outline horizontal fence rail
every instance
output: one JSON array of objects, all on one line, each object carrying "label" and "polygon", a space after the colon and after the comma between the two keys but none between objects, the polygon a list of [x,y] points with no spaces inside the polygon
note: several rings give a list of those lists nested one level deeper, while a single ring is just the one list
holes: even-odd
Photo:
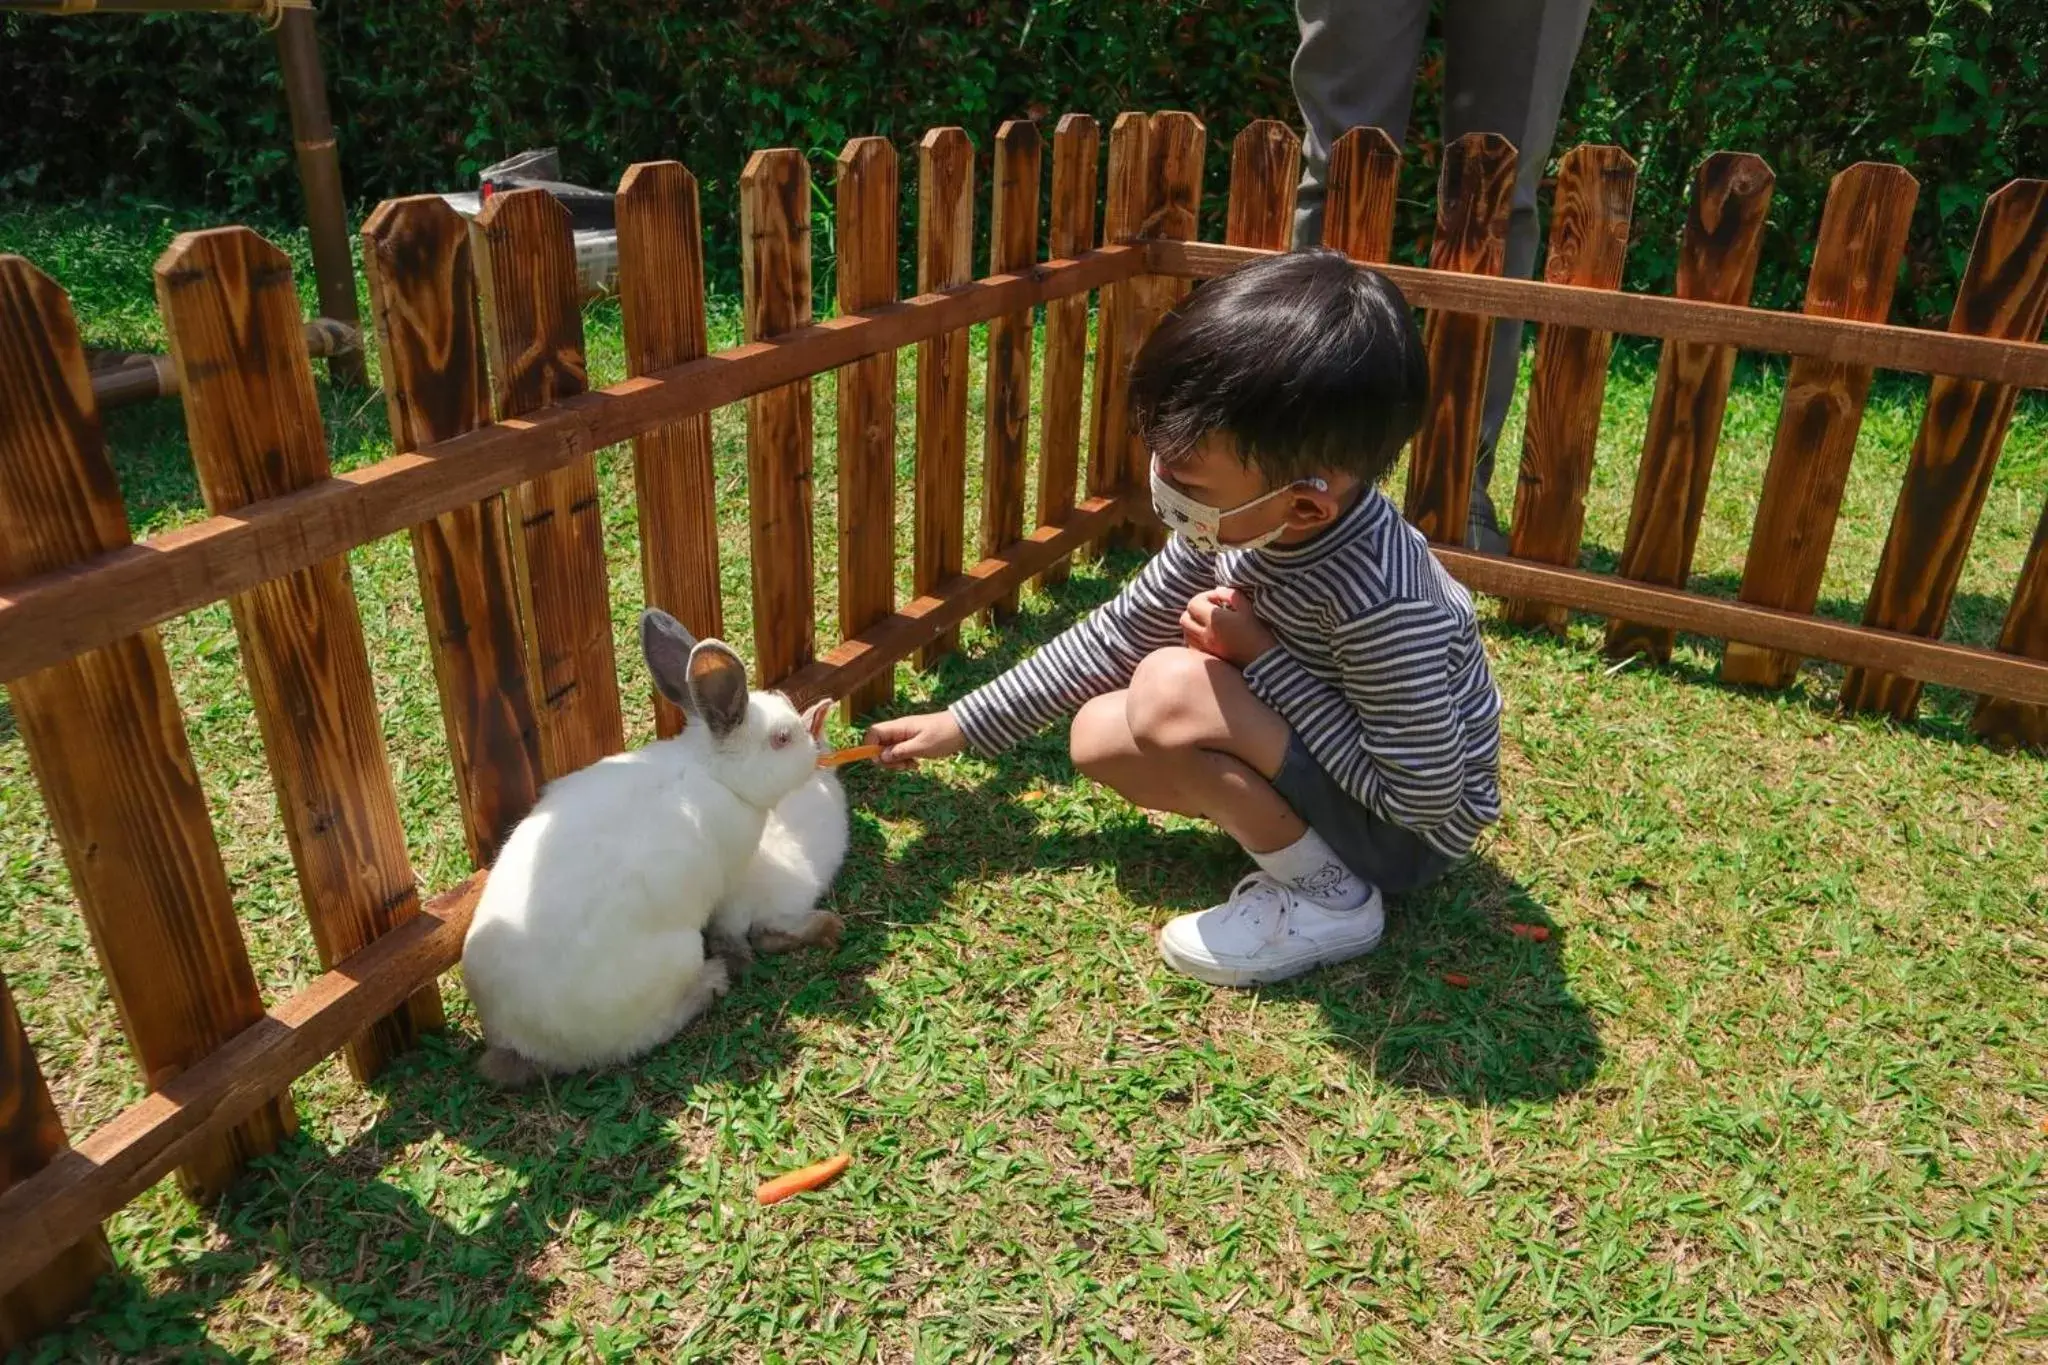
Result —
[{"label": "horizontal fence rail", "polygon": [[576,461],[583,455],[792,382],[1008,313],[1132,278],[1144,268],[1143,248],[1117,245],[1007,276],[991,276],[948,291],[876,307],[625,381],[322,481],[302,491],[177,529],[70,569],[0,588],[0,679],[11,680],[467,504]]},{"label": "horizontal fence rail", "polygon": [[[1470,275],[1383,263],[1374,266],[1396,283],[1413,306],[1665,339],[1702,342],[1880,369],[1973,379],[2015,388],[2048,389],[2048,345],[1658,296],[1544,282]],[[1144,245],[1149,270],[1188,279],[1213,278],[1271,253],[1264,250],[1197,242],[1152,241]]]}]

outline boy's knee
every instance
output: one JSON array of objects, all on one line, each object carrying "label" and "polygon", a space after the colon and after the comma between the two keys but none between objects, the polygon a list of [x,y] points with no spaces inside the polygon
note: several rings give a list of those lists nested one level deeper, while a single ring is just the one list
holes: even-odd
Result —
[{"label": "boy's knee", "polygon": [[1093,698],[1076,713],[1069,733],[1069,756],[1076,770],[1096,780],[1103,780],[1103,765],[1114,761],[1121,749],[1119,741],[1124,726],[1123,715],[1125,693],[1119,692]]},{"label": "boy's knee", "polygon": [[1222,671],[1232,669],[1229,664],[1195,650],[1177,647],[1158,650],[1139,662],[1126,696],[1126,718],[1132,738],[1144,749],[1171,750],[1201,747],[1217,737],[1220,710],[1217,697]]}]

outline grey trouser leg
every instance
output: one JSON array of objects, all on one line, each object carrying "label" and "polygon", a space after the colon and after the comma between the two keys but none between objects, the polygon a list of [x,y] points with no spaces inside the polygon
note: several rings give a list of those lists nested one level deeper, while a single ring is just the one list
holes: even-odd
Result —
[{"label": "grey trouser leg", "polygon": [[[1506,255],[1506,274],[1526,279],[1533,271],[1538,245],[1537,197],[1572,67],[1586,24],[1591,0],[1443,0],[1445,63],[1443,130],[1446,143],[1469,132],[1493,132],[1507,138],[1519,152]],[[1298,247],[1321,240],[1324,181],[1330,145],[1352,126],[1380,126],[1398,141],[1404,141],[1430,0],[1296,0],[1302,39],[1292,66],[1293,84],[1305,121],[1304,170],[1294,230]],[[1513,396],[1524,323],[1503,319],[1497,326],[1484,408],[1469,541],[1499,543],[1498,518],[1490,496],[1495,447]]]}]

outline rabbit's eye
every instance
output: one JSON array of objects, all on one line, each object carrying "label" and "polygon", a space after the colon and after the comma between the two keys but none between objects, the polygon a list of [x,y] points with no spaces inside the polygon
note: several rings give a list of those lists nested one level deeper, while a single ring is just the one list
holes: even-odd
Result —
[{"label": "rabbit's eye", "polygon": [[786,728],[779,728],[771,733],[770,740],[771,747],[779,750],[787,747],[792,739],[792,732]]}]

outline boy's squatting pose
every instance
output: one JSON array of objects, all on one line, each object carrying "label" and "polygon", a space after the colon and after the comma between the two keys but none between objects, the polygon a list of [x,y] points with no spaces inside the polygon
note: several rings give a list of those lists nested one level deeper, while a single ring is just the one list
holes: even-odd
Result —
[{"label": "boy's squatting pose", "polygon": [[1374,949],[1384,928],[1381,892],[1406,893],[1443,875],[1498,815],[1499,697],[1483,654],[1471,601],[1377,486],[1419,424],[1427,394],[1426,363],[1407,303],[1389,280],[1333,251],[1316,250],[1269,257],[1205,285],[1160,325],[1136,359],[1130,383],[1134,422],[1153,454],[1153,504],[1175,536],[1115,598],[1022,663],[943,711],[882,722],[868,733],[890,767],[973,749],[991,757],[1069,714],[1075,767],[1142,807],[1211,820],[1259,864],[1223,904],[1167,923],[1159,947],[1170,966],[1210,983],[1235,986],[1282,979]]}]

